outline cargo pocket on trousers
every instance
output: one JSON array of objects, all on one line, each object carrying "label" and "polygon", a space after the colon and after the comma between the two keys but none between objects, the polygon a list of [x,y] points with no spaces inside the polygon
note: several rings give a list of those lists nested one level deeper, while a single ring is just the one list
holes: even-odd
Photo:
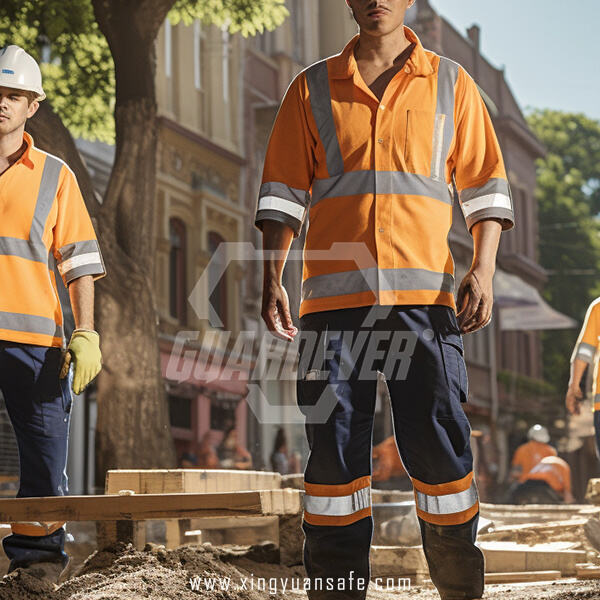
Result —
[{"label": "cargo pocket on trousers", "polygon": [[334,410],[337,403],[337,399],[333,388],[336,384],[330,384],[329,379],[329,371],[324,371],[312,369],[306,372],[306,377],[297,379],[297,396],[298,406],[301,412],[306,418],[305,427],[309,446],[312,450],[313,442],[313,438],[315,426],[326,423]]},{"label": "cargo pocket on trousers", "polygon": [[440,340],[442,350],[447,382],[451,393],[456,394],[460,401],[464,403],[468,398],[468,384],[467,373],[464,358],[464,352],[462,344],[460,340],[450,339],[459,334],[451,334],[448,338]]},{"label": "cargo pocket on trousers", "polygon": [[47,437],[64,437],[68,434],[70,415],[72,404],[71,386],[72,378],[72,368],[65,379],[59,379],[59,372],[51,361],[47,361],[52,365],[43,370],[37,382],[36,408],[41,415],[42,429],[43,435]]}]

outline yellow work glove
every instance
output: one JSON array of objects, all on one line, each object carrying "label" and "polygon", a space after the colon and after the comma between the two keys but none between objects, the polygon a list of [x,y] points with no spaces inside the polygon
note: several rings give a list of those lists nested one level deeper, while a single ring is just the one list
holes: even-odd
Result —
[{"label": "yellow work glove", "polygon": [[84,329],[75,329],[72,334],[71,338],[65,353],[60,373],[60,378],[66,377],[68,373],[71,361],[74,360],[74,374],[72,387],[74,394],[80,394],[95,377],[100,371],[102,367],[102,358],[99,346],[99,335],[96,331]]}]

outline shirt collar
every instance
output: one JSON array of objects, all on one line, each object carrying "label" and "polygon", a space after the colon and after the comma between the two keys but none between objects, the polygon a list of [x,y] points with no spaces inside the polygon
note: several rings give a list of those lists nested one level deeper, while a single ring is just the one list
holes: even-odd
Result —
[{"label": "shirt collar", "polygon": [[24,131],[23,138],[26,144],[26,149],[17,162],[23,162],[27,166],[31,168],[33,167],[33,163],[30,157],[30,151],[34,145],[34,141],[32,137],[28,132]]},{"label": "shirt collar", "polygon": [[[357,69],[357,64],[354,55],[354,48],[361,35],[357,33],[354,37],[350,39],[342,51],[338,54],[331,57],[328,61],[328,71],[331,78],[336,79],[347,78],[351,77]],[[413,69],[413,73],[417,76],[427,76],[433,74],[434,70],[426,53],[417,35],[408,26],[404,25],[404,33],[409,42],[413,42],[416,44],[407,62]]]}]

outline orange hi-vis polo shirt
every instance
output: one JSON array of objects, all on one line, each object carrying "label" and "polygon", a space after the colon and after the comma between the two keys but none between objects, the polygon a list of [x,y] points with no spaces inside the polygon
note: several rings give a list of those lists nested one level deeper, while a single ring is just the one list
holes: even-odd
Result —
[{"label": "orange hi-vis polo shirt", "polygon": [[593,400],[593,411],[600,410],[600,374],[598,365],[599,361],[599,356],[598,349],[600,345],[600,297],[592,301],[587,310],[582,328],[579,335],[570,359],[571,364],[577,358],[582,360],[589,364],[590,368],[594,369],[592,394]]},{"label": "orange hi-vis polo shirt", "polygon": [[512,460],[512,466],[521,466],[521,472],[517,481],[522,482],[526,480],[528,474],[534,466],[547,456],[556,456],[557,452],[555,448],[545,443],[539,442],[535,440],[531,440],[519,446],[516,450]]},{"label": "orange hi-vis polo shirt", "polygon": [[532,469],[527,475],[526,480],[540,480],[544,481],[557,492],[563,495],[571,492],[571,470],[567,462],[561,458],[556,456],[546,456],[536,465]]},{"label": "orange hi-vis polo shirt", "polygon": [[460,203],[469,231],[477,221],[489,218],[501,219],[503,230],[513,227],[513,208],[502,156],[489,114],[474,81],[459,64],[424,49],[414,32],[405,26],[405,36],[416,45],[402,70],[391,79],[380,101],[361,78],[353,51],[360,34],[353,36],[341,53],[310,65],[295,77],[285,93],[270,135],[255,216],[255,226],[262,230],[262,220],[271,219],[290,225],[296,238],[307,215],[308,223],[305,243],[300,315],[311,312],[376,304],[444,304],[455,308],[454,262],[446,239],[452,223],[453,190],[456,186]]},{"label": "orange hi-vis polo shirt", "polygon": [[92,224],[74,174],[62,160],[35,147],[31,135],[24,133],[27,149],[18,160],[0,175],[0,340],[54,347],[61,347],[63,343],[63,318],[53,269],[56,264],[65,285],[84,275],[93,275],[94,280],[105,275],[104,264]]}]

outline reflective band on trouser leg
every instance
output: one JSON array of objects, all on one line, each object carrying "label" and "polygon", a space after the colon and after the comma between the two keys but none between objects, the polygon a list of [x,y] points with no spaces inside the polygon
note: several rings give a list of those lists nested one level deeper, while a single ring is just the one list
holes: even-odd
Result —
[{"label": "reflective band on trouser leg", "polygon": [[25,521],[21,522],[15,522],[10,524],[12,533],[15,534],[27,536],[37,537],[49,535],[53,533],[65,525],[67,522],[28,522]]},{"label": "reflective band on trouser leg", "polygon": [[595,394],[594,398],[593,411],[600,411],[600,394]]},{"label": "reflective band on trouser leg", "polygon": [[427,522],[439,525],[455,525],[464,523],[471,519],[479,510],[479,505],[477,489],[472,470],[468,475],[461,479],[452,482],[432,485],[424,483],[412,477],[414,490],[417,515]]},{"label": "reflective band on trouser leg", "polygon": [[304,510],[304,520],[313,525],[327,525],[340,526],[347,525],[371,515],[371,499],[370,476],[364,476],[347,484],[339,485],[329,485],[305,483]]}]

